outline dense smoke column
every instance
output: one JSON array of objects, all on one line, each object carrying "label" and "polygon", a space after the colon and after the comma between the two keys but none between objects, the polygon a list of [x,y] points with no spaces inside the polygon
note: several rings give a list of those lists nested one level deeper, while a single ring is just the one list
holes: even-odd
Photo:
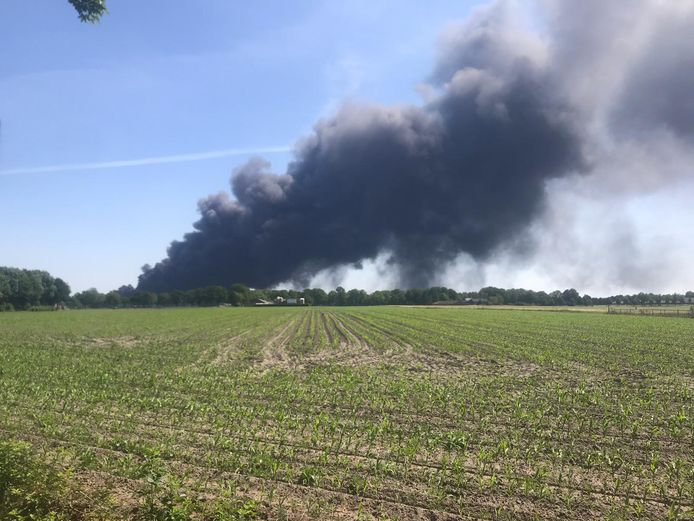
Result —
[{"label": "dense smoke column", "polygon": [[234,199],[223,193],[200,201],[201,219],[194,224],[195,231],[170,245],[167,258],[141,275],[139,289],[160,291],[239,282],[264,288],[285,280],[306,281],[319,270],[371,258],[385,251],[390,252],[393,268],[398,270],[403,287],[425,286],[441,267],[463,251],[482,259],[505,240],[522,231],[543,208],[545,180],[570,173],[582,168],[582,138],[575,125],[576,116],[558,94],[540,61],[525,53],[514,57],[509,49],[496,45],[495,31],[485,30],[466,41],[462,54],[470,54],[469,47],[495,50],[487,53],[488,64],[459,62],[449,76],[437,79],[436,96],[424,107],[390,107],[348,105],[332,118],[317,123],[314,133],[302,142],[285,175],[274,175],[266,162],[256,158],[235,171],[231,182]]},{"label": "dense smoke column", "polygon": [[570,124],[570,116],[528,71],[507,85],[497,86],[492,79],[478,75],[463,75],[452,82],[443,96],[425,108],[391,108],[348,106],[332,119],[319,123],[314,134],[303,144],[285,176],[272,175],[263,161],[255,159],[236,171],[231,183],[236,202],[223,194],[200,201],[201,220],[194,224],[196,231],[170,246],[169,257],[142,275],[139,288],[151,290],[185,289],[210,284],[227,284],[237,280],[261,288],[287,279],[307,277],[323,268],[374,257],[383,250],[392,251],[392,260],[400,271],[405,286],[425,285],[437,268],[463,251],[481,258],[502,241],[523,229],[542,207],[545,179],[571,171],[580,165],[580,142]]}]

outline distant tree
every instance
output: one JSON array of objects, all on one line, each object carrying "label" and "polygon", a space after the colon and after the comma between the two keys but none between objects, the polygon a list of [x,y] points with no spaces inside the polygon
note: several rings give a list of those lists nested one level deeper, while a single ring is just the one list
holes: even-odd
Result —
[{"label": "distant tree", "polygon": [[539,292],[535,292],[535,296],[534,299],[536,304],[539,305],[545,306],[546,305],[551,305],[551,298],[545,291],[541,291]]},{"label": "distant tree", "polygon": [[25,309],[40,304],[40,299],[43,293],[42,277],[40,272],[25,270],[15,270],[14,288],[11,281],[10,287],[13,291],[10,301],[16,309]]},{"label": "distant tree", "polygon": [[366,304],[367,298],[367,293],[363,290],[353,289],[347,292],[345,301],[347,305],[353,306],[357,306]]},{"label": "distant tree", "polygon": [[0,267],[0,304],[3,308],[24,309],[37,305],[52,305],[58,302],[64,302],[68,300],[70,292],[69,286],[60,279],[56,279],[46,271],[32,270],[27,270],[16,268]]},{"label": "distant tree", "polygon": [[103,14],[107,13],[106,0],[68,0],[71,5],[75,8],[79,17],[82,22],[93,23],[99,22]]},{"label": "distant tree", "polygon": [[156,306],[158,301],[158,297],[156,293],[150,292],[137,292],[129,299],[132,304],[141,306],[148,307]]},{"label": "distant tree", "polygon": [[250,303],[251,299],[251,292],[249,288],[243,284],[237,283],[231,286],[228,292],[228,297],[231,304],[238,305],[246,305]]},{"label": "distant tree", "polygon": [[271,300],[272,298],[271,294],[268,290],[258,289],[250,290],[249,303],[254,303],[257,299],[267,300]]},{"label": "distant tree", "polygon": [[172,304],[172,298],[170,293],[167,292],[157,293],[157,302],[158,306],[171,306]]},{"label": "distant tree", "polygon": [[156,306],[158,302],[158,296],[156,293],[152,292],[143,292],[143,305],[150,306],[148,307]]},{"label": "distant tree", "polygon": [[[615,302],[624,304],[643,305],[665,303],[681,303],[685,297],[681,294],[652,294],[620,295],[605,297],[580,296],[574,288],[550,293],[523,289],[486,287],[476,292],[465,292],[459,293],[452,289],[441,287],[401,290],[377,290],[370,294],[360,289],[345,290],[341,286],[327,293],[321,288],[309,288],[299,291],[292,289],[251,289],[242,284],[234,284],[228,290],[220,285],[166,293],[137,292],[130,286],[124,286],[104,296],[93,289],[75,295],[70,299],[70,287],[60,279],[54,279],[46,272],[0,267],[0,309],[25,309],[38,303],[67,302],[78,307],[93,307],[121,305],[159,306],[213,306],[226,302],[239,305],[252,303],[258,299],[273,301],[280,295],[283,299],[305,297],[307,303],[318,305],[381,305],[428,304],[439,301],[452,301],[466,298],[485,299],[491,304],[540,305],[547,306],[572,305],[603,305]],[[686,297],[694,297],[694,292],[688,291]]]},{"label": "distant tree", "polygon": [[60,278],[56,278],[55,281],[56,294],[55,292],[56,303],[65,303],[69,300],[71,292],[70,286],[66,282]]},{"label": "distant tree", "polygon": [[435,302],[444,301],[448,301],[457,300],[457,294],[454,290],[450,290],[444,287],[431,287],[424,290],[423,303],[426,304],[431,304]]},{"label": "distant tree", "polygon": [[424,304],[424,292],[420,289],[415,288],[411,288],[405,291],[405,304]]},{"label": "distant tree", "polygon": [[383,305],[388,304],[389,300],[389,292],[385,291],[374,291],[370,296],[369,294],[368,303],[370,305]]},{"label": "distant tree", "polygon": [[315,288],[311,289],[307,289],[303,292],[307,302],[313,305],[319,306],[328,304],[328,295],[323,289],[319,288]]},{"label": "distant tree", "polygon": [[574,306],[578,304],[580,299],[580,296],[577,290],[572,288],[562,291],[562,299],[565,305]]},{"label": "distant tree", "polygon": [[479,290],[479,297],[483,299],[487,299],[490,304],[498,305],[506,303],[506,292],[504,289],[493,287],[486,287]]},{"label": "distant tree", "polygon": [[41,271],[37,273],[41,280],[42,292],[40,298],[40,304],[45,305],[52,305],[56,303],[56,291],[55,280],[47,271]]},{"label": "distant tree", "polygon": [[227,301],[228,297],[228,292],[223,286],[209,286],[208,287],[202,288],[196,293],[196,300],[198,305],[209,306],[215,306]]},{"label": "distant tree", "polygon": [[123,298],[128,299],[134,295],[136,291],[134,287],[131,285],[123,285],[118,288],[117,291],[120,295]]},{"label": "distant tree", "polygon": [[404,304],[405,303],[405,299],[403,291],[399,289],[395,289],[390,291],[390,300],[389,304],[396,305]]},{"label": "distant tree", "polygon": [[74,295],[74,299],[83,307],[94,308],[102,306],[105,302],[105,295],[98,292],[98,290],[94,288],[89,289]]},{"label": "distant tree", "polygon": [[345,305],[346,303],[346,292],[344,288],[340,286],[338,286],[335,290],[335,299],[336,299],[334,303],[336,305]]},{"label": "distant tree", "polygon": [[185,292],[178,290],[169,293],[169,299],[170,305],[177,306],[185,305],[187,303],[186,294]]},{"label": "distant tree", "polygon": [[114,290],[109,292],[105,295],[104,302],[105,305],[111,307],[118,307],[123,304],[123,299],[118,291]]},{"label": "distant tree", "polygon": [[7,303],[9,299],[10,291],[10,287],[9,280],[6,276],[4,272],[0,268],[0,305]]},{"label": "distant tree", "polygon": [[391,303],[391,294],[390,290],[382,290],[378,291],[374,291],[369,297],[369,301],[371,305],[387,305]]}]

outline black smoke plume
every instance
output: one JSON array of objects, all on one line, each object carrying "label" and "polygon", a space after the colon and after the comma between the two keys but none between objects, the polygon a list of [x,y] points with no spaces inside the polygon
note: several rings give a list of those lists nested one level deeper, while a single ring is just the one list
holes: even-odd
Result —
[{"label": "black smoke plume", "polygon": [[167,258],[141,274],[138,289],[161,291],[237,282],[263,288],[288,279],[303,283],[319,270],[360,261],[387,251],[403,286],[424,286],[434,279],[438,271],[463,251],[481,260],[501,244],[521,233],[543,208],[546,180],[578,171],[584,166],[583,141],[577,115],[555,84],[542,58],[531,44],[523,45],[494,25],[494,12],[478,16],[446,50],[434,75],[431,99],[423,106],[384,107],[367,105],[347,105],[332,117],[317,123],[313,133],[297,147],[296,156],[284,175],[275,175],[263,159],[253,159],[235,171],[231,180],[233,198],[224,193],[200,201],[201,218],[183,240],[171,243]]}]

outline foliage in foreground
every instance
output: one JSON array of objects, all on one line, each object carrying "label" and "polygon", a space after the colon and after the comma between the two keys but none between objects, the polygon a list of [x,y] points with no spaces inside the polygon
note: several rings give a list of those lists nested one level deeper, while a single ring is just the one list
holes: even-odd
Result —
[{"label": "foliage in foreground", "polygon": [[79,18],[82,22],[93,23],[99,22],[101,18],[107,11],[105,0],[69,0],[69,1],[77,12]]},{"label": "foliage in foreground", "polygon": [[12,441],[0,441],[0,519],[9,519],[19,521],[50,521],[69,519],[63,515],[58,514],[57,510],[61,509],[61,498],[65,491],[65,476],[51,468],[33,455],[31,447],[28,443]]},{"label": "foliage in foreground", "polygon": [[[68,521],[88,519],[107,519],[111,517],[108,513],[104,515],[94,495],[101,496],[109,503],[108,490],[90,490],[88,494],[72,481],[73,472],[71,468],[57,469],[36,455],[31,444],[14,440],[0,441],[0,520],[15,521]],[[251,500],[243,500],[227,494],[213,501],[204,501],[187,495],[175,479],[167,475],[150,476],[147,484],[138,491],[135,500],[135,507],[125,514],[132,519],[144,521],[183,521],[191,519],[207,519],[217,521],[251,521],[258,518],[258,504]],[[91,498],[91,503],[85,500]]]}]

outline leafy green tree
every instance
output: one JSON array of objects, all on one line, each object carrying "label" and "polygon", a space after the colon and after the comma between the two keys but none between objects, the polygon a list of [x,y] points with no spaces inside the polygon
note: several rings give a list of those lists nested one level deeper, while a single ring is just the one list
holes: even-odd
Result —
[{"label": "leafy green tree", "polygon": [[118,307],[122,305],[122,298],[119,292],[115,290],[110,292],[105,295],[104,302],[106,306],[113,307]]},{"label": "leafy green tree", "polygon": [[0,270],[0,304],[3,304],[7,302],[9,298],[10,290],[9,280],[2,270]]},{"label": "leafy green tree", "polygon": [[483,299],[487,299],[490,304],[499,305],[506,303],[506,292],[503,288],[489,287],[484,287],[479,292],[479,297]]},{"label": "leafy green tree", "polygon": [[82,22],[95,23],[99,22],[103,14],[107,13],[106,2],[105,0],[68,0],[71,5],[75,8],[79,17]]},{"label": "leafy green tree", "polygon": [[384,305],[388,303],[388,291],[374,291],[370,296],[369,294],[368,303],[370,305]]},{"label": "leafy green tree", "polygon": [[346,292],[344,288],[340,286],[338,286],[335,290],[336,295],[334,304],[339,305],[345,305],[346,303]]},{"label": "leafy green tree", "polygon": [[121,285],[117,290],[123,299],[128,299],[134,295],[136,291],[134,287],[131,285]]},{"label": "leafy green tree", "polygon": [[143,295],[143,300],[142,298],[143,305],[150,307],[156,306],[158,303],[158,296],[156,293],[152,292],[144,292]]},{"label": "leafy green tree", "polygon": [[251,299],[251,292],[249,288],[243,284],[237,283],[232,285],[228,293],[228,297],[231,304],[238,305],[246,305],[250,303]]},{"label": "leafy green tree", "polygon": [[0,267],[0,303],[5,308],[27,309],[29,307],[37,305],[51,305],[61,302],[65,302],[69,298],[70,290],[68,285],[60,279],[56,279],[46,271],[32,270],[25,270],[16,268]]},{"label": "leafy green tree", "polygon": [[346,304],[352,306],[356,306],[363,305],[367,303],[367,293],[363,290],[351,289],[353,290],[348,291],[346,295]]},{"label": "leafy green tree", "polygon": [[55,280],[48,272],[44,271],[40,271],[37,275],[41,278],[42,293],[40,297],[40,303],[43,305],[52,305],[56,303],[56,293]]},{"label": "leafy green tree", "polygon": [[55,278],[55,289],[56,287],[55,296],[55,303],[65,303],[69,300],[71,292],[70,286],[66,282],[60,278]]},{"label": "leafy green tree", "polygon": [[545,291],[535,292],[535,302],[539,305],[550,305],[551,303],[551,297]]},{"label": "leafy green tree", "polygon": [[27,309],[28,307],[40,304],[40,298],[43,293],[42,278],[40,272],[16,269],[12,269],[11,275],[10,286],[11,293],[9,301],[16,309]]},{"label": "leafy green tree", "polygon": [[565,290],[562,294],[562,299],[564,303],[569,306],[573,306],[579,304],[580,299],[580,295],[574,288]]},{"label": "leafy green tree", "polygon": [[149,307],[155,306],[158,301],[158,297],[156,293],[150,292],[135,292],[130,299],[130,302],[135,305]]},{"label": "leafy green tree", "polygon": [[563,306],[564,304],[564,300],[562,297],[561,293],[558,289],[553,291],[553,292],[549,294],[549,305],[552,306]]},{"label": "leafy green tree", "polygon": [[273,296],[271,294],[268,290],[258,289],[254,289],[250,291],[249,303],[255,303],[256,300],[260,299],[268,301],[272,300]]},{"label": "leafy green tree", "polygon": [[186,304],[187,302],[186,292],[178,290],[176,290],[169,293],[169,305],[180,306]]},{"label": "leafy green tree", "polygon": [[329,304],[328,295],[323,289],[319,288],[313,288],[304,290],[304,294],[306,298],[308,303],[318,306]]},{"label": "leafy green tree", "polygon": [[403,291],[399,289],[395,289],[391,291],[390,292],[390,300],[389,304],[396,305],[404,304],[405,302],[405,295]]},{"label": "leafy green tree", "polygon": [[74,295],[74,299],[80,304],[84,307],[91,308],[101,307],[105,302],[105,295],[99,292],[94,287]]},{"label": "leafy green tree", "polygon": [[228,292],[223,286],[209,286],[204,288],[200,288],[194,291],[194,296],[193,296],[195,304],[203,306],[215,306],[227,301],[228,297]]}]

